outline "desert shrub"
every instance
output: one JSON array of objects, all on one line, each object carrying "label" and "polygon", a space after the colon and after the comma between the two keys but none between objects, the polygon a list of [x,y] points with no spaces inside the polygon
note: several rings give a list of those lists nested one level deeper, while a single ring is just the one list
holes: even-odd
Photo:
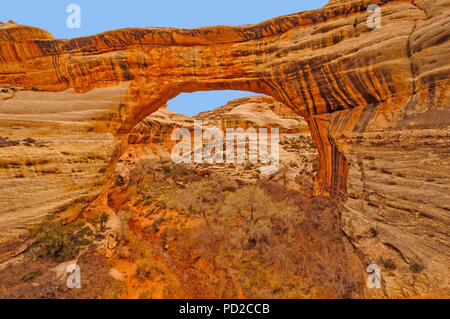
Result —
[{"label": "desert shrub", "polygon": [[140,293],[138,299],[153,299],[153,292],[150,290],[146,289],[141,292]]},{"label": "desert shrub", "polygon": [[259,185],[273,201],[287,201],[299,207],[305,207],[307,202],[309,202],[309,197],[292,190],[288,189],[286,186],[279,184],[275,182],[267,181],[262,181]]},{"label": "desert shrub", "polygon": [[159,228],[162,223],[166,220],[166,219],[162,217],[157,219],[152,223],[152,225],[151,226],[154,233],[155,231],[155,233],[159,231]]},{"label": "desert shrub", "polygon": [[395,263],[392,259],[393,258],[388,258],[384,259],[383,257],[380,257],[378,261],[386,270],[395,270],[397,267]]},{"label": "desert shrub", "polygon": [[154,273],[160,273],[160,270],[154,260],[154,256],[151,254],[149,250],[144,250],[136,257],[137,271],[137,275],[138,279],[143,280],[147,279],[148,278]]},{"label": "desert shrub", "polygon": [[128,251],[127,252],[129,258],[136,263],[137,267],[136,275],[138,279],[142,281],[147,279],[151,276],[160,274],[164,274],[166,271],[161,265],[158,261],[154,253],[152,246],[147,244],[147,243],[141,234],[133,232],[129,230],[125,232],[126,246],[121,245],[118,247],[126,247]]},{"label": "desert shrub", "polygon": [[155,200],[153,199],[145,199],[144,203],[142,204],[145,206],[149,206],[154,203]]},{"label": "desert shrub", "polygon": [[414,273],[421,273],[423,271],[424,267],[423,265],[419,263],[414,262],[410,264],[410,270]]},{"label": "desert shrub", "polygon": [[217,204],[222,198],[224,193],[232,191],[237,188],[237,183],[228,179],[219,179],[211,178],[189,184],[184,188],[179,190],[173,195],[169,195],[164,201],[168,208],[176,209],[181,212],[185,212],[197,214],[201,214],[207,222],[207,215],[211,212],[217,210]]},{"label": "desert shrub", "polygon": [[359,280],[359,271],[354,264],[359,262],[358,256],[347,253],[344,243],[346,240],[343,235],[340,225],[340,217],[339,210],[335,208],[340,204],[335,200],[325,197],[314,197],[309,204],[305,205],[305,217],[300,228],[300,243],[297,244],[302,252],[300,259],[305,268],[304,269],[316,285],[326,287],[327,291],[332,291],[337,298],[351,298],[355,292],[359,292],[364,283]]},{"label": "desert shrub", "polygon": [[288,250],[289,242],[295,235],[295,231],[302,219],[302,214],[298,208],[286,202],[277,202],[272,200],[266,194],[264,190],[256,186],[251,185],[242,187],[235,192],[226,194],[221,204],[221,208],[217,213],[216,219],[221,232],[227,237],[225,241],[231,244],[231,249],[242,250],[256,249],[260,255],[262,261],[271,264],[277,264],[281,267],[289,262],[284,257],[282,253]]},{"label": "desert shrub", "polygon": [[0,136],[0,148],[7,147],[16,146],[20,144],[19,141],[11,140],[8,137],[4,137]]},{"label": "desert shrub", "polygon": [[94,216],[89,218],[88,221],[90,223],[95,227],[98,232],[102,233],[106,231],[106,224],[109,219],[109,215],[105,212],[100,215],[94,215]]},{"label": "desert shrub", "polygon": [[316,159],[315,157],[312,161],[312,168],[314,172],[317,172],[318,170],[319,165],[317,157]]},{"label": "desert shrub", "polygon": [[224,192],[225,195],[226,193],[227,192],[234,192],[239,188],[239,184],[233,179],[229,178],[222,178],[216,184],[219,192]]},{"label": "desert shrub", "polygon": [[166,174],[168,175],[172,173],[172,167],[169,165],[163,165],[162,167],[162,171]]},{"label": "desert shrub", "polygon": [[32,271],[24,275],[21,279],[21,281],[25,283],[25,282],[29,282],[40,276],[42,273],[40,269],[37,269],[39,270]]},{"label": "desert shrub", "polygon": [[35,141],[33,138],[27,137],[29,138],[26,138],[22,141],[26,143],[32,144],[36,143],[36,139]]},{"label": "desert shrub", "polygon": [[136,276],[141,281],[148,279],[152,275],[165,273],[166,271],[161,265],[156,258],[152,247],[140,233],[136,233],[131,230],[128,224],[131,218],[130,213],[124,210],[118,212],[118,215],[121,225],[118,236],[119,242],[116,252],[118,257],[121,259],[127,259],[133,262],[137,265]]},{"label": "desert shrub", "polygon": [[100,221],[99,219],[100,225],[100,231],[103,232],[106,230],[106,224],[109,219],[109,218],[108,214],[104,213],[100,216]]},{"label": "desert shrub", "polygon": [[89,227],[85,226],[84,222],[81,221],[65,225],[61,221],[57,220],[47,219],[37,227],[30,231],[30,235],[33,240],[33,246],[38,248],[38,255],[41,257],[49,257],[59,261],[76,257],[79,251],[80,247],[85,246],[91,243],[93,233]]},{"label": "desert shrub", "polygon": [[372,237],[376,237],[378,234],[378,232],[376,228],[372,227],[370,227],[369,230],[370,234],[371,232]]},{"label": "desert shrub", "polygon": [[[298,266],[299,250],[295,243],[298,239],[297,230],[302,221],[303,215],[299,208],[286,201],[275,201],[260,187],[252,185],[241,187],[233,186],[231,192],[229,182],[209,180],[195,183],[178,192],[170,204],[174,208],[195,212],[204,211],[206,218],[205,223],[184,231],[172,231],[170,237],[180,245],[180,251],[197,251],[200,256],[210,261],[215,268],[225,270],[236,282],[240,282],[247,295],[265,297],[279,297],[292,295],[295,284],[288,287],[283,287],[283,278],[288,278],[294,282],[302,280]],[[266,287],[275,287],[268,291]]]},{"label": "desert shrub", "polygon": [[[345,239],[339,226],[340,219],[336,203],[328,198],[312,198],[306,194],[295,191],[273,181],[261,180],[257,185],[240,186],[235,180],[212,174],[210,177],[203,177],[176,184],[175,189],[160,179],[151,186],[152,198],[161,199],[170,208],[179,212],[178,223],[166,222],[160,224],[156,215],[153,220],[157,223],[147,225],[149,235],[154,229],[160,231],[158,238],[159,247],[170,247],[171,254],[177,255],[187,263],[195,274],[195,283],[200,285],[199,296],[236,298],[238,291],[251,298],[300,298],[322,296],[317,290],[323,289],[329,297],[350,298],[364,285],[359,280],[359,271],[344,244]],[[156,280],[153,275],[161,274],[162,257],[153,257],[132,249],[127,258],[139,261],[138,277],[142,279],[149,278]],[[151,252],[161,253],[157,248],[146,247]],[[178,175],[173,168],[171,177]],[[160,172],[160,176],[167,180],[167,176]],[[165,278],[172,272],[164,272]],[[198,175],[189,173],[190,178]],[[171,292],[168,297],[177,295]],[[170,285],[171,289],[177,286]]]},{"label": "desert shrub", "polygon": [[172,173],[174,177],[182,177],[187,176],[192,173],[187,167],[186,165],[181,163],[176,163],[171,170],[171,174]]}]

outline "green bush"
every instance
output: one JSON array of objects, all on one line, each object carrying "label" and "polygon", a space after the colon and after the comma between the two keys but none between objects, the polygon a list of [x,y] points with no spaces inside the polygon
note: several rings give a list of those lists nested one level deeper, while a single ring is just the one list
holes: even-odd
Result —
[{"label": "green bush", "polygon": [[83,221],[76,222],[71,224],[64,225],[61,221],[47,219],[37,227],[30,231],[30,235],[33,240],[33,247],[38,247],[38,255],[41,257],[49,257],[57,261],[61,261],[76,257],[80,247],[90,244],[93,233],[89,227],[85,226]]}]

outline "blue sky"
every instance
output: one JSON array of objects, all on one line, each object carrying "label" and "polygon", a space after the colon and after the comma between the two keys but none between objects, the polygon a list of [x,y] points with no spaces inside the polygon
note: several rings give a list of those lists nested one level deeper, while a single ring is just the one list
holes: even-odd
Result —
[{"label": "blue sky", "polygon": [[[326,4],[329,0],[227,0],[223,1],[207,0],[115,0],[42,0],[36,1],[16,0],[14,1],[2,1],[0,12],[0,21],[5,22],[11,19],[20,24],[36,26],[48,30],[57,38],[70,38],[90,35],[109,30],[127,27],[168,27],[191,28],[212,25],[236,25],[257,23],[277,16],[319,8]],[[214,91],[182,94],[169,102],[169,109],[185,114],[192,115],[224,105],[227,101],[255,94],[249,92],[231,91]],[[66,12],[66,7],[71,4],[78,4],[81,9],[81,29],[69,29],[66,25],[67,17],[71,14]]]}]

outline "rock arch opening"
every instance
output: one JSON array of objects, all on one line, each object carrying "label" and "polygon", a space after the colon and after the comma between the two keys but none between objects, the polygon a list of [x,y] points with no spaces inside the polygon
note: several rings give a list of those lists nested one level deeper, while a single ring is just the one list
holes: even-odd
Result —
[{"label": "rock arch opening", "polygon": [[182,93],[167,102],[167,110],[177,112],[175,113],[184,114],[190,116],[194,116],[202,112],[210,111],[226,105],[229,101],[252,96],[262,96],[262,95],[246,91],[224,90],[220,91],[216,90],[214,91],[198,91],[190,93]]},{"label": "rock arch opening", "polygon": [[[279,115],[284,116],[288,114],[292,116],[295,114],[297,118],[303,120],[300,128],[283,127],[290,124],[275,123],[271,123],[272,125],[279,126],[284,133],[289,131],[302,130],[304,133],[307,126],[312,140],[312,144],[316,145],[318,152],[318,156],[313,165],[315,174],[314,195],[337,196],[345,196],[348,170],[348,164],[344,156],[337,148],[332,139],[328,135],[328,117],[317,117],[305,116],[305,113],[292,106],[285,105],[286,99],[281,99],[275,94],[275,98],[261,93],[266,91],[262,90],[252,95],[268,97],[265,102],[271,104],[271,111],[279,112]],[[248,109],[246,115],[249,119],[233,119],[234,116],[229,114],[225,117],[220,119],[220,123],[214,123],[224,130],[228,127],[236,127],[247,128],[249,125],[254,127],[256,118],[252,119],[252,114],[256,115],[255,110]],[[168,103],[171,99],[167,100],[162,100],[157,103],[162,105],[159,109],[166,109]],[[129,128],[124,131],[124,128],[130,127],[126,119],[122,123],[121,132],[129,132]],[[152,114],[148,108],[142,108],[146,111],[140,114],[138,118],[133,118],[133,123],[142,116],[148,113]],[[205,91],[199,90],[197,91],[189,90],[193,92],[221,92],[212,90]],[[245,95],[246,91],[237,86],[240,92]],[[180,104],[178,110],[185,109]],[[179,95],[172,99],[179,99]],[[197,114],[199,120],[201,115]],[[257,123],[255,127],[259,127]],[[309,145],[308,141],[305,145]]]},{"label": "rock arch opening", "polygon": [[[205,96],[216,93],[213,90],[197,95],[202,98],[187,101],[180,96],[175,104],[170,102],[145,118],[132,129],[128,136],[128,146],[129,150],[125,150],[125,157],[135,157],[131,154],[140,148],[144,149],[150,147],[159,148],[155,155],[163,157],[177,163],[192,164],[196,167],[200,166],[225,175],[233,176],[247,182],[256,183],[262,178],[270,178],[270,180],[281,180],[282,185],[308,193],[312,191],[319,165],[317,148],[311,136],[307,122],[285,105],[268,96],[259,95],[247,96],[247,92],[240,92],[241,98],[219,103],[218,107],[204,107],[208,100]],[[189,112],[192,116],[181,113]],[[230,94],[224,95],[229,98]]]}]

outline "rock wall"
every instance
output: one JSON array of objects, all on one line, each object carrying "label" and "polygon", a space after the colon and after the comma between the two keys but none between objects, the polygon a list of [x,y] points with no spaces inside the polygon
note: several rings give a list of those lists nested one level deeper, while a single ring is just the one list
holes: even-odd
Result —
[{"label": "rock wall", "polygon": [[[29,220],[45,212],[66,207],[69,202],[78,203],[75,211],[82,209],[87,197],[95,197],[128,139],[127,135],[135,125],[181,92],[230,89],[246,90],[271,96],[305,117],[319,151],[319,171],[316,181],[316,194],[349,197],[343,213],[344,230],[364,254],[375,257],[387,246],[407,267],[417,258],[432,274],[422,287],[403,291],[397,278],[392,286],[403,294],[420,293],[436,284],[448,287],[449,243],[447,231],[449,218],[448,196],[449,94],[449,41],[450,0],[359,0],[332,1],[322,9],[284,16],[254,25],[209,27],[190,30],[167,28],[122,29],[70,40],[56,40],[45,30],[9,23],[0,25],[0,135],[8,140],[0,150],[2,164],[0,180],[2,216],[11,216],[1,230],[11,229],[16,214],[28,211]],[[381,29],[371,29],[367,26],[368,4],[381,4]],[[83,177],[76,177],[72,151],[84,158],[94,158],[81,167]],[[362,234],[371,225],[378,229],[380,250]],[[39,174],[35,164],[59,163],[59,173]],[[28,137],[37,140],[38,144],[25,142]],[[45,152],[38,146],[46,144]],[[53,160],[42,159],[43,154]]]}]

